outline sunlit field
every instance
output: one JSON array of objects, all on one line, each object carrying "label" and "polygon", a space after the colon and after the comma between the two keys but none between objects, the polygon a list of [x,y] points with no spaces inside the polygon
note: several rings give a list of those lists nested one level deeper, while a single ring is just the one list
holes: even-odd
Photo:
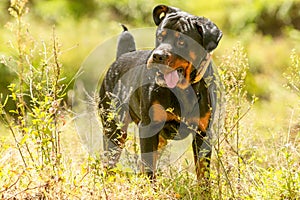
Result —
[{"label": "sunlit field", "polygon": [[[214,21],[223,32],[223,37],[213,56],[224,90],[225,97],[223,127],[216,131],[219,135],[214,144],[211,165],[209,195],[205,189],[197,183],[191,147],[177,160],[169,166],[162,167],[154,184],[146,176],[128,171],[125,166],[118,165],[111,171],[104,170],[99,153],[90,154],[83,138],[78,134],[74,121],[77,116],[72,109],[73,83],[79,75],[78,71],[88,56],[98,45],[118,35],[122,30],[120,23],[126,24],[129,29],[154,27],[151,13],[154,6],[161,2],[155,0],[147,1],[73,1],[63,0],[41,1],[11,0],[11,2],[0,1],[0,115],[0,199],[7,199],[300,199],[300,51],[299,47],[300,39],[300,1],[264,1],[256,0],[247,2],[234,0],[226,1],[213,0],[208,2],[191,1],[183,3],[179,1],[163,1],[163,3],[177,7],[199,16],[204,16]],[[130,131],[133,136],[135,130],[134,126]],[[132,144],[132,137],[129,138],[128,144]]]}]

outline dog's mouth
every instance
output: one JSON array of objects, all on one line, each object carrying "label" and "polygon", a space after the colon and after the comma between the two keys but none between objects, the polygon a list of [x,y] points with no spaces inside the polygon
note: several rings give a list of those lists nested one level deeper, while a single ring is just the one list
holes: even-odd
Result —
[{"label": "dog's mouth", "polygon": [[156,75],[156,79],[155,79],[157,84],[163,87],[174,88],[181,80],[183,76],[184,78],[184,69],[181,67],[178,68],[178,69],[170,71],[163,72],[159,70]]}]

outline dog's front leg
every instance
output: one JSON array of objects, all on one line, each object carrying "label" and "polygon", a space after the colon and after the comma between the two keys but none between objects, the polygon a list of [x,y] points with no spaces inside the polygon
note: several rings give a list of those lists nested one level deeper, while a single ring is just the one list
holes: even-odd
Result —
[{"label": "dog's front leg", "polygon": [[155,179],[156,166],[157,160],[157,151],[159,139],[158,134],[161,129],[161,124],[153,124],[143,125],[143,123],[141,123],[139,127],[140,140],[141,152],[141,170],[142,172],[147,174],[151,180]]},{"label": "dog's front leg", "polygon": [[197,178],[198,182],[202,188],[203,189],[207,192],[209,192],[210,184],[210,179],[209,181],[210,175],[210,161],[212,152],[211,148],[211,144],[206,139],[205,141],[202,135],[196,134],[194,139],[193,142],[193,149],[195,166]]},{"label": "dog's front leg", "polygon": [[147,132],[152,129],[149,127],[140,127],[139,132],[140,130],[140,138],[141,158],[141,170],[142,172],[147,174],[151,180],[155,180],[156,167],[157,159],[158,139],[158,134],[148,135],[147,137]]}]

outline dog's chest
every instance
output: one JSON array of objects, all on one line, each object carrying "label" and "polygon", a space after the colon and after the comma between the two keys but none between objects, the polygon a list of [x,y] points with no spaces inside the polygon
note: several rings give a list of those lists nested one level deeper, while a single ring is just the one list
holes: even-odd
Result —
[{"label": "dog's chest", "polygon": [[171,89],[167,88],[159,87],[155,89],[153,89],[150,93],[150,106],[154,104],[158,104],[162,106],[167,112],[173,112],[171,113],[181,118],[187,118],[191,117],[196,114],[199,113],[198,102],[199,101],[201,97],[197,94],[191,86],[187,89],[183,90],[179,88],[175,88]]}]

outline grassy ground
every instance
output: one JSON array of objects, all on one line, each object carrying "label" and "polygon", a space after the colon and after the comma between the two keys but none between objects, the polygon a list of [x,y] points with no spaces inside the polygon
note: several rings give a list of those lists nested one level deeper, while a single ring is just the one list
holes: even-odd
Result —
[{"label": "grassy ground", "polygon": [[[268,101],[258,101],[240,122],[239,129],[239,149],[237,154],[235,133],[220,137],[221,144],[214,151],[212,159],[211,182],[211,194],[213,199],[295,199],[299,198],[300,182],[298,169],[300,156],[299,151],[299,97],[285,88],[283,79],[273,79],[269,77],[263,81],[272,83],[269,89],[270,96]],[[163,171],[159,177],[155,186],[145,177],[137,175],[125,173],[117,170],[115,174],[105,174],[101,166],[101,161],[89,156],[75,130],[71,116],[68,112],[65,116],[66,124],[60,128],[62,164],[59,173],[47,173],[51,165],[41,169],[34,165],[25,167],[12,136],[6,127],[1,126],[1,146],[0,150],[1,160],[0,168],[1,188],[0,192],[3,198],[38,198],[45,197],[49,199],[134,199],[203,199],[203,189],[199,187],[196,181],[192,159],[192,152],[191,148],[174,164]]]}]

